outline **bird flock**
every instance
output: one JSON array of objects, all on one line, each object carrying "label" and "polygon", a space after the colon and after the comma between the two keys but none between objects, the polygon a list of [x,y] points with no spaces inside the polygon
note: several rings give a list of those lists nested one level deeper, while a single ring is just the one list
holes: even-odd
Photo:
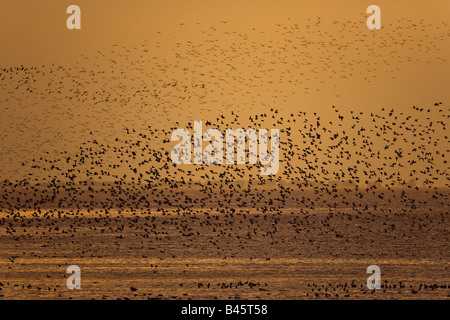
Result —
[{"label": "bird flock", "polygon": [[[449,150],[447,127],[450,115],[446,102],[431,100],[427,106],[413,106],[403,112],[392,106],[366,112],[331,105],[325,110],[313,112],[283,107],[293,96],[320,91],[322,85],[358,77],[369,83],[381,74],[395,78],[398,71],[412,60],[447,62],[440,54],[442,42],[449,40],[448,24],[399,19],[395,29],[372,36],[362,29],[363,22],[333,21],[330,29],[322,32],[320,17],[299,25],[290,20],[276,25],[270,35],[254,29],[243,32],[232,31],[227,20],[201,30],[203,41],[185,40],[168,48],[163,37],[130,48],[116,44],[69,65],[20,66],[0,69],[1,132],[4,136],[1,170],[7,179],[0,181],[0,237],[4,247],[0,263],[0,296],[4,297],[129,299],[250,298],[449,298],[448,274]],[[280,169],[275,176],[260,176],[261,164],[219,164],[175,165],[169,155],[175,144],[169,137],[178,127],[193,130],[193,121],[201,119],[208,130],[279,128],[280,132]],[[381,290],[369,290],[365,285],[365,267],[377,262],[387,268]],[[82,291],[75,292],[65,289],[65,267],[78,263],[83,273]],[[335,83],[336,100],[339,96],[339,85]],[[165,55],[152,55],[161,49]],[[424,36],[433,30],[434,37]],[[32,275],[27,274],[38,264]]]}]

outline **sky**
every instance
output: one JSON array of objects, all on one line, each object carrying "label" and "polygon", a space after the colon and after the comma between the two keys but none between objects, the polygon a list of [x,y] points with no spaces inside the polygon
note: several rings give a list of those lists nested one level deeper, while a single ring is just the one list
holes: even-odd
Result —
[{"label": "sky", "polygon": [[[0,171],[2,177],[13,179],[27,177],[34,158],[56,156],[62,151],[74,152],[91,132],[108,140],[121,134],[124,127],[144,128],[149,125],[167,127],[176,122],[213,119],[222,111],[236,110],[242,118],[275,106],[283,114],[301,111],[320,114],[323,119],[332,120],[336,117],[330,110],[333,105],[346,112],[381,113],[384,108],[408,115],[413,105],[427,108],[440,101],[448,113],[450,65],[448,59],[450,52],[448,17],[450,2],[445,0],[419,1],[284,1],[75,1],[18,1],[2,0],[0,23],[0,68],[23,67],[33,70],[15,72],[0,80],[0,107],[2,111],[0,131],[3,136]],[[368,30],[365,24],[367,18],[366,7],[376,3],[381,9],[382,30]],[[81,9],[81,30],[67,30],[66,25],[66,7],[76,3]],[[204,93],[195,88],[189,96],[163,85],[175,81],[187,86],[204,83],[208,86]],[[109,91],[114,96],[120,90],[123,101],[97,103],[91,98]],[[145,96],[138,99],[135,93],[147,87],[162,92],[158,98]],[[88,92],[89,99],[68,98],[77,90]],[[438,121],[443,116],[432,112],[428,116]],[[372,118],[363,118],[362,122],[369,125]],[[425,126],[429,120],[419,115]]]}]

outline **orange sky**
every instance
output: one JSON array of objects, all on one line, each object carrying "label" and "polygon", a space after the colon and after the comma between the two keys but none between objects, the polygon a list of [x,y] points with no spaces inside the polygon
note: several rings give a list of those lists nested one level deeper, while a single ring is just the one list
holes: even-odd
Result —
[{"label": "orange sky", "polygon": [[[4,0],[1,5],[0,30],[0,68],[24,65],[47,70],[45,76],[41,73],[32,84],[39,95],[27,95],[21,74],[0,81],[0,104],[3,113],[0,122],[0,131],[3,137],[0,172],[5,177],[24,177],[21,161],[29,165],[32,157],[45,152],[56,153],[65,148],[75,150],[91,130],[102,136],[119,135],[124,126],[147,127],[157,115],[164,116],[165,107],[175,105],[180,108],[169,112],[173,119],[190,120],[213,119],[220,109],[236,109],[244,116],[274,106],[287,114],[294,111],[318,112],[325,119],[330,116],[329,109],[333,104],[346,111],[379,111],[383,107],[409,113],[412,105],[429,106],[438,101],[449,102],[450,65],[447,59],[450,55],[448,16],[450,12],[450,2],[446,0],[372,1],[162,1],[20,1]],[[196,92],[188,97],[172,90],[161,100],[144,99],[148,106],[158,105],[157,111],[142,115],[140,102],[132,94],[145,84],[158,86],[173,79],[188,84],[190,80],[209,82],[206,94]],[[113,90],[127,86],[123,94],[131,96],[131,102],[124,106],[110,103],[99,105],[89,101],[60,100],[78,88],[77,81],[88,81],[88,91]],[[369,30],[365,27],[366,7],[374,3],[381,7],[383,30]],[[82,30],[72,31],[66,29],[66,7],[72,4],[80,5],[82,13]],[[86,73],[77,73],[83,68],[100,72],[121,71],[126,77],[107,77],[95,84],[86,78]],[[46,92],[60,81],[64,81],[61,97]],[[141,57],[132,50],[145,42],[149,52]],[[188,60],[187,51],[197,47],[201,56]],[[246,55],[249,49],[258,48],[243,59],[234,55],[234,48]],[[132,49],[131,55],[121,60],[117,52],[127,53],[123,47]],[[264,69],[266,73],[255,73],[257,62]],[[266,46],[272,43],[277,52],[272,55]],[[183,79],[183,68],[189,68],[190,73]],[[230,54],[228,61],[222,61],[225,51]],[[157,65],[172,66],[167,72]],[[284,33],[297,25],[294,33]],[[228,63],[237,69],[230,72]],[[286,54],[280,47],[290,48]],[[116,59],[120,63],[114,64],[109,59]],[[61,64],[65,70],[55,70]],[[165,125],[159,120],[156,125]]]},{"label": "orange sky", "polygon": [[[269,1],[265,0],[241,1],[234,0],[226,1],[145,1],[139,0],[121,1],[117,0],[75,1],[53,1],[49,0],[31,1],[3,0],[0,21],[2,49],[0,53],[1,66],[55,62],[68,62],[78,58],[80,53],[87,53],[100,47],[114,43],[131,43],[152,37],[158,32],[187,36],[198,21],[204,26],[219,24],[219,20],[228,20],[237,28],[255,27],[260,28],[268,28],[289,16],[293,21],[303,22],[306,18],[320,17],[339,20],[360,18],[370,4],[378,4],[382,10],[382,23],[384,27],[397,19],[402,18],[417,20],[424,19],[432,21],[447,21],[450,10],[450,3],[445,0],[432,0],[425,3],[419,0],[387,1],[365,1],[357,0],[341,2],[327,0],[313,1]],[[82,30],[75,32],[68,31],[65,26],[67,17],[66,8],[73,3],[81,7],[82,13]],[[184,23],[184,27],[179,29],[179,23]]]}]

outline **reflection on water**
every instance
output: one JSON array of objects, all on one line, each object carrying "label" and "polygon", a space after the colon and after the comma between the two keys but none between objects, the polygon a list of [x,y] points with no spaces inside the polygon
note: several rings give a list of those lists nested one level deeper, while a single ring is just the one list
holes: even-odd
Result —
[{"label": "reflection on water", "polygon": [[[113,218],[87,216],[41,219],[31,218],[27,213],[15,219],[9,218],[4,220],[1,236],[2,249],[0,263],[0,297],[15,299],[107,299],[126,298],[149,299],[346,299],[449,299],[450,293],[447,214],[446,209],[437,206],[431,211],[426,208],[413,214],[373,214],[366,216],[355,214],[327,215],[319,212],[301,216],[288,210],[278,215],[249,214],[245,215],[207,215],[187,216],[179,215],[135,216],[117,215]],[[81,267],[82,290],[68,290],[66,286],[66,267],[73,264]],[[373,263],[381,267],[382,289],[374,291],[366,289],[367,267]],[[428,219],[422,219],[425,211]]]}]

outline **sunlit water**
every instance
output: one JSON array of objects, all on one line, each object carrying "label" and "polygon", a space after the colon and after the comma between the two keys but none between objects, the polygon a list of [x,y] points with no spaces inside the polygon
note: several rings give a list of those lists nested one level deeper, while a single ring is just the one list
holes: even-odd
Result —
[{"label": "sunlit water", "polygon": [[[115,299],[119,298],[142,299],[448,299],[450,295],[448,208],[431,203],[408,214],[394,214],[398,208],[392,212],[361,214],[344,208],[340,209],[341,214],[329,215],[319,209],[307,215],[300,215],[295,208],[285,209],[282,214],[212,215],[208,218],[203,213],[195,216],[169,215],[126,215],[97,219],[92,213],[83,217],[37,219],[25,214],[16,219],[7,218],[2,221],[0,237],[2,248],[0,258],[0,296],[5,299]],[[366,285],[368,265],[378,265],[381,269],[382,289],[370,291]],[[78,265],[81,269],[81,290],[69,290],[66,286],[67,275],[66,270],[69,265]]]}]

